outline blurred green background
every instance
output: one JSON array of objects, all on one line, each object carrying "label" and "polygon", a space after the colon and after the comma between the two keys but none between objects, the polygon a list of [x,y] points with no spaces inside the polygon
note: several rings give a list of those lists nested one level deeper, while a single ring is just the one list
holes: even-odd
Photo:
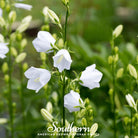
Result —
[{"label": "blurred green background", "polygon": [[[68,44],[70,49],[75,52],[71,55],[73,60],[71,70],[75,70],[79,73],[85,69],[85,67],[95,63],[100,71],[103,72],[103,78],[101,82],[101,87],[97,89],[90,90],[81,86],[80,90],[82,99],[89,97],[89,98],[94,109],[94,122],[99,122],[99,129],[98,131],[100,134],[99,138],[112,138],[112,122],[113,114],[111,113],[112,109],[108,92],[110,87],[112,87],[111,80],[112,82],[111,71],[110,67],[107,61],[108,57],[111,53],[110,45],[109,41],[110,41],[112,35],[112,31],[117,25],[122,24],[124,28],[122,35],[117,39],[115,43],[119,48],[119,57],[118,69],[122,66],[125,70],[125,74],[127,74],[126,68],[129,63],[134,64],[138,70],[138,64],[136,64],[136,61],[138,41],[137,34],[138,36],[138,0],[70,0],[70,13],[68,29],[67,34],[68,40]],[[26,106],[28,127],[28,131],[26,134],[27,138],[31,137],[35,138],[37,131],[44,129],[45,123],[40,113],[40,109],[44,107],[47,102],[44,97],[44,94],[42,90],[37,94],[33,91],[26,90],[26,83],[24,87]],[[42,13],[43,6],[47,6],[58,14],[61,19],[63,26],[66,11],[60,0],[26,0],[23,2],[33,5],[32,11],[27,11],[20,9],[17,10],[18,14],[18,20],[20,21],[21,17],[25,16],[29,14],[33,16],[34,21],[38,20],[42,21],[40,25],[44,24],[44,19]],[[117,88],[118,86],[119,107],[117,107],[121,109],[118,116],[121,118],[118,122],[119,137],[124,137],[121,135],[126,133],[126,131],[123,127],[122,119],[121,117],[127,113],[129,114],[127,109],[123,107],[126,102],[124,96],[129,90],[128,86],[129,82],[126,80],[131,79],[126,75],[124,75],[123,78],[118,80]],[[26,31],[25,35],[29,40],[28,46],[26,48],[27,56],[26,60],[30,67],[31,66],[39,67],[41,63],[39,55],[35,50],[32,44],[32,40],[36,37],[38,31],[40,30],[41,26],[38,25],[36,28]],[[19,101],[18,96],[15,95],[18,91],[17,85],[19,80],[18,75],[18,67],[15,72],[16,79],[14,81],[14,100],[17,102]],[[51,24],[51,28],[50,29],[51,33],[55,33],[59,34],[59,30],[56,26]],[[17,136],[20,132],[20,114],[16,121],[17,127]],[[1,78],[1,86],[4,91],[4,82]],[[17,103],[17,116],[18,116],[18,109],[20,112],[20,107]],[[51,91],[57,90],[55,85],[54,88],[50,88]],[[2,104],[0,110],[3,111],[4,107]],[[138,94],[135,93],[135,98],[138,98]],[[135,88],[134,91],[138,91]],[[51,100],[51,97],[48,98]]]}]

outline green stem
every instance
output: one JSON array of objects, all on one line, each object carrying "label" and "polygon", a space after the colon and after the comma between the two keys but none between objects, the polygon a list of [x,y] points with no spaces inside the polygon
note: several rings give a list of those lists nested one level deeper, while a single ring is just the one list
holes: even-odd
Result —
[{"label": "green stem", "polygon": [[[116,132],[116,114],[115,109],[116,111],[115,98],[116,91],[115,78],[115,72],[116,66],[114,61],[113,59],[112,66],[112,70],[113,84],[113,111],[114,121],[113,119],[114,125],[114,138],[116,138],[117,137]],[[114,41],[112,38],[111,42],[112,54],[112,56],[114,56]]]},{"label": "green stem", "polygon": [[133,125],[132,120],[133,115],[132,110],[131,108],[131,116],[130,129],[130,138],[133,138],[133,127],[132,129]]},{"label": "green stem", "polygon": [[23,134],[27,133],[26,132],[26,120],[25,109],[24,104],[25,106],[24,102],[24,98],[23,89],[23,71],[22,64],[20,64],[20,75],[21,79],[20,88],[20,95],[21,101],[22,115],[22,120]]},{"label": "green stem", "polygon": [[8,71],[9,77],[8,89],[9,93],[8,98],[9,103],[8,101],[9,110],[10,118],[10,122],[8,123],[10,123],[11,137],[12,138],[14,138],[14,134],[13,121],[13,113],[12,98],[12,64],[11,57],[12,59],[11,54],[11,42],[9,45],[9,53],[8,58],[9,72]]}]

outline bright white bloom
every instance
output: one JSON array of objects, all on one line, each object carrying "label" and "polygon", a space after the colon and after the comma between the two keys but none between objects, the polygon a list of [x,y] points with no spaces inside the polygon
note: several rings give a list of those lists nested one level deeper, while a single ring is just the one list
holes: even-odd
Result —
[{"label": "bright white bloom", "polygon": [[38,53],[39,52],[49,52],[50,49],[52,49],[51,44],[54,45],[56,40],[55,40],[49,32],[45,31],[39,31],[37,35],[37,38],[34,39],[33,42],[32,42],[34,46]]},{"label": "bright white bloom", "polygon": [[135,102],[133,98],[130,94],[127,94],[126,97],[127,103],[128,101],[129,106],[133,108],[137,111],[137,107]]},{"label": "bright white bloom", "polygon": [[27,10],[31,10],[32,9],[32,5],[25,4],[21,3],[15,3],[15,7],[18,8],[24,9]]},{"label": "bright white bloom", "polygon": [[64,97],[64,107],[66,107],[69,111],[70,112],[79,111],[80,110],[79,105],[80,107],[80,102],[83,103],[82,99],[80,97],[79,93],[75,92],[72,90],[71,89],[70,93],[66,94]]},{"label": "bright white bloom", "polygon": [[8,43],[0,43],[0,58],[4,59],[6,57],[5,54],[7,54],[9,50],[8,46],[7,48]]},{"label": "bright white bloom", "polygon": [[97,88],[95,87],[100,87],[99,81],[100,81],[102,77],[102,73],[96,69],[95,70],[96,65],[94,63],[93,65],[86,67],[86,68],[82,73],[80,79],[83,83],[80,83],[81,85],[89,88],[90,89]]},{"label": "bright white bloom", "polygon": [[69,70],[72,62],[70,55],[68,51],[64,49],[61,50],[60,49],[54,57],[53,56],[54,63],[54,67],[56,67],[60,70],[58,71],[61,72],[65,69]]},{"label": "bright white bloom", "polygon": [[0,7],[0,16],[2,16],[3,11]]},{"label": "bright white bloom", "polygon": [[49,71],[45,69],[38,68],[32,67],[31,67],[25,72],[25,76],[29,79],[28,81],[27,88],[29,89],[36,90],[37,93],[45,84],[47,84],[51,77],[51,75]]}]

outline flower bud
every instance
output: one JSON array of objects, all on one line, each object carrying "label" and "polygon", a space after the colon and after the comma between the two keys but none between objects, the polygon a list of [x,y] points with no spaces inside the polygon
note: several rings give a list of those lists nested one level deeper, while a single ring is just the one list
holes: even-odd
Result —
[{"label": "flower bud", "polygon": [[5,7],[5,1],[3,0],[1,0],[0,3],[1,8],[4,9]]},{"label": "flower bud", "polygon": [[0,118],[0,124],[4,124],[8,122],[9,121],[5,118]]},{"label": "flower bud", "polygon": [[14,33],[13,32],[10,36],[10,40],[12,40],[12,41],[16,39],[16,34]]},{"label": "flower bud", "polygon": [[57,39],[57,34],[53,33],[55,34],[52,35],[55,40]]},{"label": "flower bud", "polygon": [[118,25],[113,32],[113,37],[116,38],[120,35],[123,29],[123,25]]},{"label": "flower bud", "polygon": [[127,68],[131,76],[135,78],[136,80],[137,78],[137,73],[135,67],[133,65],[129,64]]},{"label": "flower bud", "polygon": [[11,47],[11,53],[15,58],[17,55],[17,50],[13,47]]},{"label": "flower bud", "polygon": [[16,63],[20,63],[25,59],[26,55],[26,53],[24,52],[20,54],[16,57],[16,60],[15,58]]},{"label": "flower bud", "polygon": [[23,50],[27,44],[27,39],[23,39],[21,42],[21,46]]},{"label": "flower bud", "polygon": [[46,61],[46,53],[42,52],[40,53],[40,57],[42,61]]},{"label": "flower bud", "polygon": [[46,106],[47,111],[50,113],[52,113],[53,109],[52,103],[50,102],[48,102]]},{"label": "flower bud", "polygon": [[123,138],[129,138],[129,136],[127,135]]},{"label": "flower bud", "polygon": [[124,70],[125,69],[121,68],[117,71],[117,73],[116,77],[119,78],[121,78],[123,74]]},{"label": "flower bud", "polygon": [[96,131],[97,131],[98,127],[98,124],[96,123],[94,123],[91,128],[90,131],[90,136],[94,136]]},{"label": "flower bud", "polygon": [[49,31],[50,29],[49,25],[43,25],[41,28],[42,31]]},{"label": "flower bud", "polygon": [[130,121],[129,117],[124,117],[124,119],[123,119],[126,126],[127,126]]},{"label": "flower bud", "polygon": [[7,62],[4,62],[2,66],[2,69],[3,73],[7,73],[8,69],[8,65]]},{"label": "flower bud", "polygon": [[4,77],[5,82],[8,83],[9,81],[9,75],[6,74]]},{"label": "flower bud", "polygon": [[9,14],[11,7],[8,3],[6,6],[6,10]]},{"label": "flower bud", "polygon": [[20,33],[24,32],[28,27],[32,19],[32,16],[28,15],[30,16],[25,17],[22,21],[20,25],[18,26],[17,31]]},{"label": "flower bud", "polygon": [[114,47],[115,54],[117,54],[119,50],[120,49],[116,46],[117,47]]},{"label": "flower bud", "polygon": [[119,58],[118,54],[117,54],[113,56],[114,63],[116,63],[119,59]]},{"label": "flower bud", "polygon": [[85,118],[82,118],[81,122],[82,124],[82,126],[87,126],[87,122]]},{"label": "flower bud", "polygon": [[11,11],[9,14],[9,18],[10,22],[12,22],[13,23],[16,19],[16,12],[15,11]]},{"label": "flower bud", "polygon": [[112,96],[113,94],[113,89],[109,89],[109,95]]},{"label": "flower bud", "polygon": [[64,42],[62,38],[61,37],[58,41],[57,46],[58,44],[58,48],[63,48],[64,44]]},{"label": "flower bud", "polygon": [[0,26],[2,27],[6,25],[6,23],[3,17],[0,16]]},{"label": "flower bud", "polygon": [[22,34],[21,33],[17,33],[16,38],[19,42],[20,41],[22,40]]},{"label": "flower bud", "polygon": [[2,34],[0,34],[0,42],[4,42],[4,38]]},{"label": "flower bud", "polygon": [[68,5],[69,1],[70,0],[62,0],[63,3],[66,7]]},{"label": "flower bud", "polygon": [[84,102],[86,107],[87,106],[88,106],[90,102],[88,98],[86,98]]},{"label": "flower bud", "polygon": [[53,122],[53,116],[45,109],[41,109],[41,113],[45,120],[52,122]]},{"label": "flower bud", "polygon": [[81,118],[85,115],[86,111],[87,110],[83,109],[81,111],[80,109],[80,113],[79,111],[77,115],[79,119],[80,118]]},{"label": "flower bud", "polygon": [[88,112],[88,116],[92,116],[93,112],[93,110],[91,108]]},{"label": "flower bud", "polygon": [[133,98],[130,94],[127,94],[126,97],[126,99],[130,107],[134,108],[137,113],[137,106]]},{"label": "flower bud", "polygon": [[57,104],[58,99],[58,95],[57,92],[53,92],[52,94],[52,98]]},{"label": "flower bud", "polygon": [[23,71],[25,72],[28,68],[28,64],[26,63],[27,62],[23,63]]},{"label": "flower bud", "polygon": [[112,64],[113,62],[113,58],[114,57],[110,56],[108,58],[108,64]]}]

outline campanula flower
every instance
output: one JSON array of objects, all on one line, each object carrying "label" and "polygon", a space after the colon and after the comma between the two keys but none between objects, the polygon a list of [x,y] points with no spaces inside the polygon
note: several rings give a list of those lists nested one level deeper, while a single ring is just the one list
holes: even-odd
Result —
[{"label": "campanula flower", "polygon": [[69,111],[70,112],[79,111],[80,109],[81,103],[83,103],[82,99],[80,97],[79,93],[75,92],[72,90],[71,89],[70,93],[66,94],[64,97],[64,107],[66,107]]},{"label": "campanula flower", "polygon": [[7,48],[8,43],[0,43],[0,58],[4,59],[6,57],[5,54],[7,54],[9,50],[8,46]]},{"label": "campanula flower", "polygon": [[32,67],[30,67],[25,73],[26,78],[30,79],[28,81],[27,88],[32,90],[36,90],[37,93],[45,84],[47,84],[51,77],[51,75],[49,71],[45,69],[38,68]]},{"label": "campanula flower", "polygon": [[34,46],[38,53],[39,52],[44,52],[48,53],[51,48],[52,50],[51,44],[54,45],[55,41],[56,41],[49,32],[45,31],[39,31],[37,35],[37,38],[34,39],[32,43],[33,43]]},{"label": "campanula flower", "polygon": [[15,7],[17,8],[26,9],[24,10],[29,10],[29,12],[32,8],[32,5],[30,5],[22,3],[15,3]]},{"label": "campanula flower", "polygon": [[96,65],[94,64],[92,65],[91,65],[87,67],[86,68],[82,73],[80,79],[82,82],[81,84],[80,82],[81,85],[89,88],[90,89],[97,88],[95,87],[100,87],[100,84],[99,83],[102,77],[102,73],[96,69],[95,70]]},{"label": "campanula flower", "polygon": [[54,57],[53,56],[54,63],[54,67],[56,67],[60,70],[58,71],[61,72],[65,69],[69,70],[72,62],[70,55],[68,51],[64,49],[61,50],[60,49]]}]

